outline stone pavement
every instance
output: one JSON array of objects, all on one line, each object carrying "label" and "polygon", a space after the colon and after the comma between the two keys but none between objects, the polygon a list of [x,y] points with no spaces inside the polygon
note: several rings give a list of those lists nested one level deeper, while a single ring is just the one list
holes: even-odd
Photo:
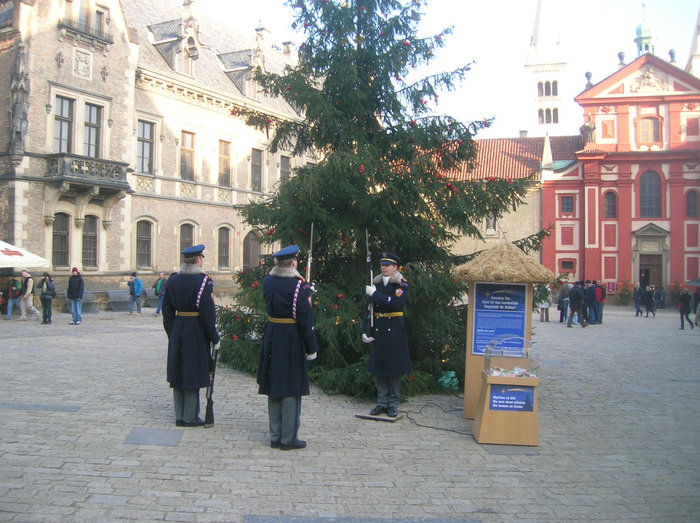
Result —
[{"label": "stone pavement", "polygon": [[462,419],[462,395],[417,397],[401,403],[404,418],[395,423],[360,420],[353,415],[368,412],[374,404],[318,392],[304,399],[300,436],[310,444],[306,450],[284,452],[268,448],[266,397],[257,395],[254,378],[223,367],[218,368],[215,401],[216,425],[211,428],[175,428],[165,370],[166,338],[159,320],[148,313],[139,318],[108,312],[85,315],[82,326],[69,326],[69,314],[54,314],[54,325],[44,326],[36,322],[0,321],[2,335],[0,387],[0,521],[232,521],[236,522],[359,521],[699,521],[700,508],[700,329],[681,331],[676,310],[660,310],[654,318],[635,318],[632,308],[606,307],[604,325],[569,329],[557,322],[541,323],[533,316],[533,347],[540,355],[538,396],[541,444],[537,447],[479,445],[471,434],[473,421]]}]

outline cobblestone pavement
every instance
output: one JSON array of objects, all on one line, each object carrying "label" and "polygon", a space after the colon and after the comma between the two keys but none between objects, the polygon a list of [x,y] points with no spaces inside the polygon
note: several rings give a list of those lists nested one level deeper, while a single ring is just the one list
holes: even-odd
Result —
[{"label": "cobblestone pavement", "polygon": [[660,310],[654,318],[635,318],[632,308],[606,307],[604,325],[570,329],[557,322],[541,323],[533,316],[533,347],[540,355],[539,417],[540,446],[479,445],[471,434],[473,422],[462,418],[462,395],[413,397],[400,405],[405,417],[394,423],[360,420],[355,413],[367,413],[373,404],[313,391],[303,402],[301,436],[310,443],[307,449],[287,453],[268,448],[266,397],[257,395],[254,378],[221,366],[217,372],[216,423],[213,428],[175,428],[165,370],[166,339],[160,320],[147,313],[140,317],[104,312],[86,315],[81,326],[70,326],[68,314],[55,314],[53,326],[36,322],[0,321],[3,342],[0,390],[0,521],[228,521],[253,523],[279,521],[698,521],[700,510],[700,328],[680,331],[677,310]]}]

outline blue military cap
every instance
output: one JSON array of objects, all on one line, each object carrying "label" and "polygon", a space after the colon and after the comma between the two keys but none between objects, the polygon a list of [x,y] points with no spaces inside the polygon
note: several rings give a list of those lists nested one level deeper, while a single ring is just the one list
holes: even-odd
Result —
[{"label": "blue military cap", "polygon": [[391,264],[400,265],[400,258],[396,255],[390,252],[382,252],[380,256],[380,265],[389,265]]},{"label": "blue military cap", "polygon": [[202,244],[198,244],[200,245],[195,245],[187,248],[181,251],[181,254],[186,257],[190,257],[203,256],[203,251],[205,250],[205,246]]},{"label": "blue military cap", "polygon": [[283,260],[292,258],[296,257],[296,256],[299,251],[299,247],[296,245],[291,245],[280,250],[273,254],[272,256],[278,260]]}]

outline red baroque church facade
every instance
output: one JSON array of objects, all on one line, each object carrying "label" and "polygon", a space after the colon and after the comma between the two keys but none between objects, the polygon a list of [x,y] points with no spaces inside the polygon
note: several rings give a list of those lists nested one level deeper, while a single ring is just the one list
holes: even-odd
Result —
[{"label": "red baroque church facade", "polygon": [[575,98],[583,110],[583,148],[575,153],[576,162],[564,162],[552,159],[546,139],[541,169],[542,211],[542,227],[551,227],[552,235],[543,242],[542,263],[556,273],[567,273],[571,279],[602,280],[612,291],[622,281],[650,283],[667,288],[677,282],[683,283],[700,275],[700,218],[698,204],[700,193],[700,79],[651,54],[644,54],[595,85],[590,85]]}]

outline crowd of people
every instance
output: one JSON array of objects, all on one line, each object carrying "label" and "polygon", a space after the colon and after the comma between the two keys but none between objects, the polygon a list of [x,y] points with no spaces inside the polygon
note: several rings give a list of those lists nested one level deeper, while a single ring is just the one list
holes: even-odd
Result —
[{"label": "crowd of people", "polygon": [[[572,328],[572,324],[576,323],[584,327],[603,323],[603,314],[607,291],[600,281],[580,280],[572,284],[566,281],[563,282],[555,298],[548,301],[556,303],[559,314],[559,323],[566,323],[568,328]],[[545,320],[541,314],[540,321],[549,321],[547,313]]]},{"label": "crowd of people", "polygon": [[[21,270],[19,278],[12,274],[8,279],[7,293],[2,296],[3,315],[4,320],[11,320],[15,309],[19,312],[18,322],[41,317],[43,325],[51,324],[53,320],[52,310],[53,302],[57,295],[56,284],[50,273],[44,272],[42,277],[38,281],[26,270]],[[82,302],[85,290],[85,285],[81,274],[77,267],[73,267],[66,288],[66,298],[71,316],[70,325],[82,325]],[[128,308],[129,314],[133,314],[134,305],[137,309],[137,314],[141,314],[141,299],[143,291],[143,285],[136,272],[132,272],[128,282],[129,294]],[[163,305],[167,279],[161,271],[152,287],[158,299],[158,305],[154,316],[160,316]],[[39,295],[42,310],[41,314],[34,306],[34,298]]]},{"label": "crowd of people", "polygon": [[[549,309],[554,302],[560,314],[559,323],[566,323],[570,329],[575,322],[584,327],[603,323],[603,312],[607,294],[605,287],[600,281],[582,280],[572,284],[565,281],[554,298],[551,293],[538,303],[540,311],[540,321],[549,321]],[[662,286],[657,288],[655,284],[650,284],[643,286],[637,282],[632,293],[635,310],[635,317],[655,317],[657,309],[666,307],[666,293]],[[691,329],[700,325],[700,287],[696,287],[693,296],[686,287],[681,290],[678,307],[681,317],[681,331],[685,328],[684,323],[688,323]],[[695,315],[694,320],[690,318],[691,313]]]}]

